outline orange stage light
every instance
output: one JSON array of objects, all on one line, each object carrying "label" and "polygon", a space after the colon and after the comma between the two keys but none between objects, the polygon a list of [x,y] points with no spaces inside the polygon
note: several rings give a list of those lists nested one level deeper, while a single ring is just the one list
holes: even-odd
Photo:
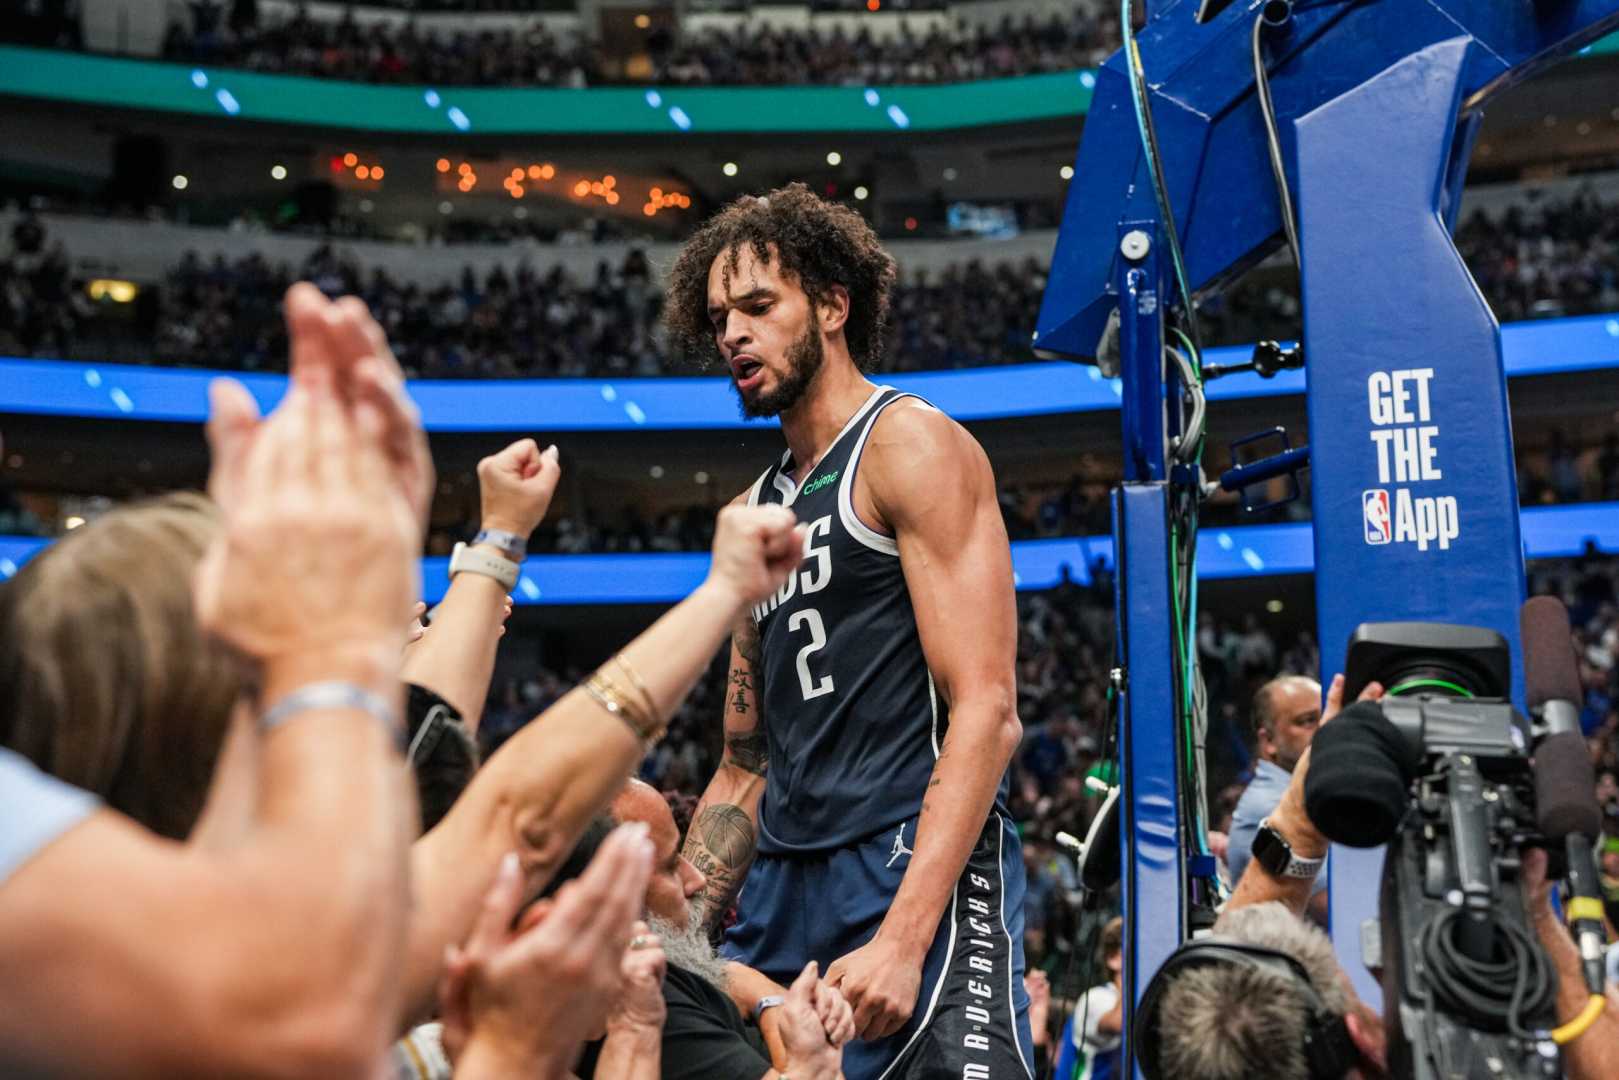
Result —
[{"label": "orange stage light", "polygon": [[440,158],[436,163],[436,168],[439,173],[447,173],[451,167],[448,159],[444,158]]},{"label": "orange stage light", "polygon": [[366,166],[360,164],[355,170],[356,177],[361,180],[366,180],[370,178],[370,169]]}]

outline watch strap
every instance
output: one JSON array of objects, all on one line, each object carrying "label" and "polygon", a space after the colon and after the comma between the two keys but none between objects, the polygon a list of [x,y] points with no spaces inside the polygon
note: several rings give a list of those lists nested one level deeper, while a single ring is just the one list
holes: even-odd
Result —
[{"label": "watch strap", "polygon": [[527,538],[519,534],[503,530],[490,528],[481,528],[472,541],[473,545],[486,544],[500,550],[507,559],[520,563],[526,556]]},{"label": "watch strap", "polygon": [[1286,865],[1273,872],[1283,877],[1306,880],[1314,879],[1326,862],[1326,857],[1310,858],[1303,858],[1294,853],[1290,843],[1277,831],[1270,826],[1268,817],[1260,822],[1258,829],[1271,837],[1288,856]]},{"label": "watch strap", "polygon": [[770,1008],[784,1004],[786,998],[781,995],[769,995],[760,999],[756,1004],[753,1010],[753,1019],[756,1026],[762,1017],[763,1013]]},{"label": "watch strap", "polygon": [[457,573],[466,572],[479,574],[492,578],[498,582],[509,592],[516,587],[520,574],[520,565],[516,562],[496,556],[463,543],[458,543],[454,547],[449,567],[449,575],[452,580]]}]

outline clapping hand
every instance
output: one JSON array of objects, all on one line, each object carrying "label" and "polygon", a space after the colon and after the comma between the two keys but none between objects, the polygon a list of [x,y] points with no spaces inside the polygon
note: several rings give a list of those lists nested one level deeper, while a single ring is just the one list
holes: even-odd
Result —
[{"label": "clapping hand", "polygon": [[653,852],[644,823],[630,823],[613,831],[581,877],[561,887],[553,903],[541,901],[526,913],[517,932],[510,929],[523,901],[523,877],[518,857],[509,854],[503,861],[466,946],[450,948],[440,994],[446,1049],[490,1075],[532,1075],[545,1063],[558,1063],[565,1069],[588,1033],[601,1031],[622,986],[624,958],[650,875]]}]

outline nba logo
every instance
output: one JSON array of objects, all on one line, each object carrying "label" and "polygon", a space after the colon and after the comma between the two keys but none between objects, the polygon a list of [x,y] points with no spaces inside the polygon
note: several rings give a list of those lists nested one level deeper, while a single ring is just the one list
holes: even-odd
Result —
[{"label": "nba logo", "polygon": [[1375,545],[1389,544],[1392,538],[1389,496],[1385,489],[1370,489],[1363,492],[1363,508],[1365,539],[1368,544]]}]

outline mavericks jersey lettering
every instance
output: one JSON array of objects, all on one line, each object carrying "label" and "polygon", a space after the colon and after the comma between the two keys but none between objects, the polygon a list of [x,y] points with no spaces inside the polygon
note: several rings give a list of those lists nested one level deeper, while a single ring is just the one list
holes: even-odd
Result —
[{"label": "mavericks jersey lettering", "polygon": [[761,476],[749,493],[750,505],[779,504],[792,508],[807,530],[805,560],[775,595],[752,609],[759,634],[761,671],[756,672],[770,763],[759,813],[761,853],[812,852],[850,845],[918,815],[948,721],[925,660],[894,538],[877,532],[857,516],[853,502],[856,471],[870,430],[885,409],[908,395],[880,386],[854,415],[814,469],[790,480],[790,451]]}]

